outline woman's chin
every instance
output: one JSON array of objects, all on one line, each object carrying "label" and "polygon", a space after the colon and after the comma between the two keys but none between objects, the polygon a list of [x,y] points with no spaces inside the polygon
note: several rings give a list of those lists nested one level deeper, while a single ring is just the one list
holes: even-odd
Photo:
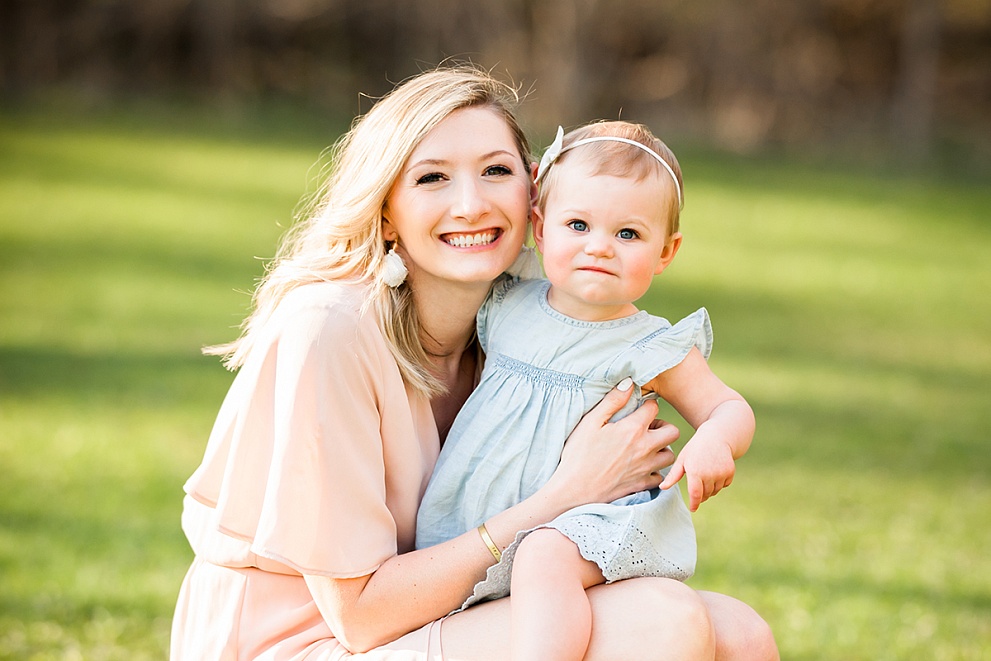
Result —
[{"label": "woman's chin", "polygon": [[511,267],[519,254],[518,248],[511,252],[504,250],[495,250],[484,252],[475,251],[452,257],[451,272],[458,274],[458,279],[462,279],[466,282],[486,282],[490,283]]}]

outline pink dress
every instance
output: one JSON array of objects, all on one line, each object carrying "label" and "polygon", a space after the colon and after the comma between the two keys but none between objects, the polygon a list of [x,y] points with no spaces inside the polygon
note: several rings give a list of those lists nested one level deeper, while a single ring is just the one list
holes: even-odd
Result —
[{"label": "pink dress", "polygon": [[[182,525],[196,556],[182,586],[173,623],[171,656],[172,660],[252,659],[328,659],[351,658],[319,613],[301,574],[346,578],[368,575],[393,556],[413,549],[416,511],[440,449],[429,400],[408,390],[372,313],[362,314],[363,286],[330,282],[301,286],[287,295],[257,339],[221,407],[201,464],[187,482]],[[354,658],[391,660],[426,659],[433,627],[428,625],[390,645]]]}]

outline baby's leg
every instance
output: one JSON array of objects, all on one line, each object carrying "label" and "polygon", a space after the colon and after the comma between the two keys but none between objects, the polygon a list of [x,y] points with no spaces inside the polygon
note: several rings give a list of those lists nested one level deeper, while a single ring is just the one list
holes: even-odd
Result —
[{"label": "baby's leg", "polygon": [[591,633],[591,609],[585,590],[589,587],[605,582],[597,564],[583,559],[575,544],[556,529],[540,529],[528,535],[521,543],[514,558],[511,585],[512,661],[578,661],[585,656]]}]

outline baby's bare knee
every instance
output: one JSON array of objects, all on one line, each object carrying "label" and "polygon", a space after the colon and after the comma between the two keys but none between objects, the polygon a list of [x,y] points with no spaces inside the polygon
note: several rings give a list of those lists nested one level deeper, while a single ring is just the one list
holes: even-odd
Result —
[{"label": "baby's bare knee", "polygon": [[581,558],[576,546],[570,539],[555,529],[547,528],[542,528],[527,535],[521,542],[514,558],[514,566],[520,564],[546,567],[548,563],[558,563],[568,559]]}]

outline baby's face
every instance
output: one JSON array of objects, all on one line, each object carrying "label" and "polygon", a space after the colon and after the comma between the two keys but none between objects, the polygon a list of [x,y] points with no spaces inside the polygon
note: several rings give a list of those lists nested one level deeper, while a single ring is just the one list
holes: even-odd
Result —
[{"label": "baby's face", "polygon": [[558,311],[578,319],[603,320],[627,316],[635,310],[632,304],[646,293],[654,276],[662,272],[673,257],[680,242],[680,234],[669,235],[667,212],[669,204],[667,189],[652,178],[639,181],[630,178],[591,174],[590,168],[579,158],[562,163],[546,201],[544,212],[535,216],[534,231],[537,244],[543,254],[544,269],[552,285],[550,303]]}]

